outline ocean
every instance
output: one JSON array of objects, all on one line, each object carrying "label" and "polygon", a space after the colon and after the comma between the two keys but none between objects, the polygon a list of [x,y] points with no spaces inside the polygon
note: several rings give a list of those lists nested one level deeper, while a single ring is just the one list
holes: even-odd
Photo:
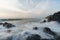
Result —
[{"label": "ocean", "polygon": [[[4,23],[5,22],[10,23],[16,26],[17,27],[13,27],[9,29],[5,28],[1,25],[0,26],[0,39],[3,38],[7,37],[5,35],[7,34],[7,36],[10,36],[10,34],[13,35],[15,35],[29,28],[31,26],[25,25],[28,24],[37,23],[41,21],[38,19],[26,19],[24,20],[19,20],[7,21],[0,21],[0,23]],[[12,30],[12,32],[8,34],[6,33],[7,31],[8,30]],[[28,26],[28,27],[27,28],[27,26]]]},{"label": "ocean", "polygon": [[[8,29],[2,26],[2,25],[0,25],[0,40],[7,40],[8,37],[10,37],[10,36],[14,36],[14,38],[12,40],[16,40],[17,38],[15,39],[15,36],[21,33],[23,34],[22,32],[27,30],[29,30],[30,32],[34,33],[34,31],[32,30],[33,27],[39,27],[40,29],[38,31],[35,32],[42,36],[43,38],[49,38],[50,39],[50,38],[53,38],[53,36],[52,37],[46,36],[47,34],[46,33],[44,34],[44,32],[42,32],[43,29],[41,27],[45,28],[44,27],[49,27],[52,31],[56,32],[57,34],[60,35],[60,31],[59,31],[60,30],[60,27],[59,28],[60,24],[56,22],[52,21],[52,22],[40,23],[41,21],[40,19],[37,19],[36,20],[35,19],[33,20],[33,19],[25,19],[25,20],[14,20],[14,21],[0,21],[1,23],[7,22],[10,23],[16,26],[16,27],[12,27],[12,28]],[[11,32],[7,32],[7,30],[11,30]],[[23,40],[23,37],[22,40]],[[50,35],[51,36],[51,35]],[[18,37],[19,38],[19,37]],[[21,38],[20,39],[21,39]]]}]

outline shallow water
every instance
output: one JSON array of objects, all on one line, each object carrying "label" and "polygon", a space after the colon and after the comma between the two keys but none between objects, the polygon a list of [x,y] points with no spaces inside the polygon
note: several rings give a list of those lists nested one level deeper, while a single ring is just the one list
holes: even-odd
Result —
[{"label": "shallow water", "polygon": [[[2,22],[8,22],[8,23],[11,23],[14,24],[16,27],[10,28],[10,29],[5,28],[2,25],[0,25],[0,40],[3,40],[3,39],[6,40],[6,38],[8,38],[9,36],[14,36],[13,40],[17,40],[15,38],[15,36],[23,32],[23,31],[25,31],[25,30],[29,30],[30,32],[37,33],[42,36],[43,38],[51,38],[51,37],[46,36],[47,34],[46,34],[42,32],[43,29],[42,28],[40,28],[40,30],[37,31],[37,32],[35,32],[32,30],[33,27],[49,27],[52,31],[56,32],[57,34],[60,34],[60,31],[59,30],[60,30],[60,24],[56,22],[50,22],[48,23],[47,21],[46,23],[40,23],[41,22],[36,20],[36,21],[33,21],[33,20],[19,20],[19,21],[2,21]],[[9,33],[7,32],[7,30],[13,30]],[[52,38],[53,38],[53,35]],[[40,31],[40,32],[39,31]],[[39,32],[39,33],[38,32]],[[50,35],[51,36],[51,35]],[[18,38],[19,38],[19,37]]]},{"label": "shallow water", "polygon": [[[16,27],[8,29],[4,27],[1,25],[0,26],[0,38],[5,38],[5,35],[8,36],[12,35],[16,35],[16,34],[21,32],[26,29],[27,29],[25,24],[34,23],[32,22],[37,22],[39,21],[27,20],[17,20],[15,21],[0,21],[0,22],[4,22],[2,23],[6,22],[10,23],[16,26]],[[7,30],[12,30],[12,32],[11,33],[7,33]],[[7,34],[8,35],[6,35],[6,34]]]}]

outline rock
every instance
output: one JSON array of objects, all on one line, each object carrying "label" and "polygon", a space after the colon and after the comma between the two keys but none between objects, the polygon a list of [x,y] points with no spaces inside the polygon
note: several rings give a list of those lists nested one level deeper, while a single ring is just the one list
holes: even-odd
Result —
[{"label": "rock", "polygon": [[13,30],[7,30],[8,34],[9,33]]},{"label": "rock", "polygon": [[59,35],[56,39],[56,40],[60,40],[60,36]]},{"label": "rock", "polygon": [[48,22],[53,21],[53,15],[50,15],[45,18],[48,19]]},{"label": "rock", "polygon": [[31,36],[27,37],[27,39],[25,40],[42,40],[40,39],[41,37],[40,36],[36,34],[32,34]]},{"label": "rock", "polygon": [[43,20],[43,23],[47,21],[45,20]]},{"label": "rock", "polygon": [[60,11],[58,12],[57,12],[52,15],[47,16],[46,19],[48,19],[48,22],[52,21],[56,21],[60,22]]},{"label": "rock", "polygon": [[10,37],[7,37],[6,40],[12,40],[14,38]]},{"label": "rock", "polygon": [[46,33],[50,34],[54,36],[56,36],[55,32],[51,31],[51,29],[47,27],[45,27],[43,31]]},{"label": "rock", "polygon": [[60,11],[53,14],[53,20],[56,21],[60,22]]},{"label": "rock", "polygon": [[16,26],[10,23],[5,22],[4,24],[3,22],[3,27],[9,28],[14,27]]},{"label": "rock", "polygon": [[3,23],[0,23],[1,26]]},{"label": "rock", "polygon": [[54,39],[40,39],[43,40],[56,40]]},{"label": "rock", "polygon": [[38,30],[38,27],[33,27],[33,30]]}]

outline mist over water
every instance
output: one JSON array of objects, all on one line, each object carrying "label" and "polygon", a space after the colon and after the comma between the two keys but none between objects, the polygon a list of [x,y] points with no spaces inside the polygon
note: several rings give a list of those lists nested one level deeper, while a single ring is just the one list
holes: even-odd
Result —
[{"label": "mist over water", "polygon": [[[42,31],[44,27],[48,27],[59,35],[60,33],[59,29],[60,31],[60,26],[59,28],[60,24],[58,22],[54,22],[54,21],[47,23],[49,22],[44,23],[40,23],[41,21],[40,19],[39,21],[34,19],[36,21],[31,20],[33,19],[29,20],[31,19],[25,19],[27,20],[23,20],[13,21],[4,21],[2,22],[6,22],[14,24],[16,27],[10,28],[11,29],[4,28],[1,24],[0,29],[0,40],[4,40],[2,39],[6,40],[7,38],[12,36],[12,40],[16,40],[19,39],[24,40],[22,39],[26,40],[23,38],[19,38],[21,37],[18,35],[23,35],[24,32],[28,32],[32,33],[30,32],[38,34],[42,36],[42,38],[46,38],[49,39],[54,38],[51,34],[50,36],[52,37],[47,36],[47,34],[46,34]],[[33,31],[33,27],[39,27],[39,30],[37,31]],[[12,30],[9,34],[7,31],[7,30]],[[54,26],[54,27],[53,28],[53,26]]]},{"label": "mist over water", "polygon": [[[7,22],[13,24],[17,27],[8,29],[4,27],[1,25],[0,26],[0,40],[4,39],[5,40],[7,37],[15,35],[18,35],[18,33],[22,32],[22,31],[27,29],[26,25],[27,26],[29,26],[24,24],[36,23],[34,22],[39,22],[40,20],[39,21],[37,20],[33,21],[32,19],[30,20],[29,18],[28,20],[24,20],[12,21],[0,21],[0,22],[4,22],[2,23]],[[11,33],[7,33],[7,30],[12,30],[12,32]],[[6,35],[6,36],[5,37],[5,35]]]}]

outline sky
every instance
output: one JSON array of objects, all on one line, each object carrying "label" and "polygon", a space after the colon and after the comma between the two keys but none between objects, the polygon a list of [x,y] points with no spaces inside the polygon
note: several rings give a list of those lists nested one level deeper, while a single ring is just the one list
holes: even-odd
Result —
[{"label": "sky", "polygon": [[0,0],[0,18],[37,18],[44,17],[48,15],[50,15],[56,12],[60,11],[60,0]]}]

